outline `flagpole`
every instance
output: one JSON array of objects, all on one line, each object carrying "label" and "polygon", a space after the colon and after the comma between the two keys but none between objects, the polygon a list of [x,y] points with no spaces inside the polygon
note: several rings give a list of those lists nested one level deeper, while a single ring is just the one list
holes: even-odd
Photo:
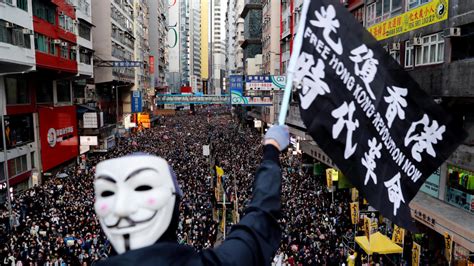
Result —
[{"label": "flagpole", "polygon": [[293,43],[293,49],[290,60],[288,69],[287,70],[287,77],[286,84],[280,110],[278,122],[280,126],[285,124],[286,116],[288,111],[293,82],[294,74],[298,57],[300,53],[302,45],[303,39],[304,28],[305,24],[307,11],[309,7],[310,1],[306,0],[303,3],[302,15],[299,23],[298,28],[295,39]]}]

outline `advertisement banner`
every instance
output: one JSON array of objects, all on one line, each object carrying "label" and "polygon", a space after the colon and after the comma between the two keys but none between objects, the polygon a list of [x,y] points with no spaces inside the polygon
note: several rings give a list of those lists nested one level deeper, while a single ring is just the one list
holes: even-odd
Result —
[{"label": "advertisement banner", "polygon": [[333,183],[332,180],[333,182],[332,175],[333,170],[332,168],[328,168],[327,170],[326,168],[326,174],[327,186],[329,189],[333,187]]},{"label": "advertisement banner", "polygon": [[352,224],[357,224],[359,220],[359,202],[352,202],[351,204],[350,202],[351,218]]},{"label": "advertisement banner", "polygon": [[410,265],[417,266],[420,264],[420,260],[421,246],[415,242],[413,242],[412,251],[412,264]]},{"label": "advertisement banner", "polygon": [[66,106],[62,107],[38,107],[39,121],[39,131],[41,147],[42,170],[45,172],[67,161],[75,158],[79,153],[79,144],[77,128],[76,106]]},{"label": "advertisement banner", "polygon": [[403,228],[417,230],[410,214],[409,204],[426,179],[446,160],[465,138],[467,134],[461,127],[445,110],[423,91],[416,82],[363,27],[345,7],[332,0],[306,0],[304,4],[301,25],[302,32],[296,34],[302,39],[300,47],[294,46],[296,67],[293,81],[298,84],[296,93],[299,98],[300,113],[308,133],[338,167],[367,198],[371,206],[380,211],[382,215]]},{"label": "advertisement banner", "polygon": [[231,101],[232,105],[254,106],[268,106],[272,105],[272,96],[245,96],[240,92],[236,90],[232,91],[231,92]]},{"label": "advertisement banner", "polygon": [[394,225],[394,229],[392,237],[392,242],[398,244],[403,245],[404,243],[405,230],[402,228],[396,225]]},{"label": "advertisement banner", "polygon": [[142,112],[142,99],[141,92],[139,91],[132,91],[132,104],[131,109],[132,113],[137,113]]},{"label": "advertisement banner", "polygon": [[285,88],[286,80],[286,76],[281,76],[255,75],[250,75],[246,77],[246,87],[245,85],[246,90],[267,91],[273,91],[282,90]]},{"label": "advertisement banner", "polygon": [[420,189],[422,191],[436,198],[438,198],[439,194],[440,171],[440,168],[438,168],[433,174],[429,176]]},{"label": "advertisement banner", "polygon": [[406,12],[398,16],[391,18],[368,28],[368,30],[378,41],[388,38],[420,28],[446,20],[448,17],[448,8],[449,0],[434,0],[419,7]]},{"label": "advertisement banner", "polygon": [[243,91],[244,83],[244,76],[240,75],[233,75],[229,76],[229,87],[231,91],[236,90],[241,92]]},{"label": "advertisement banner", "polygon": [[149,58],[149,72],[150,74],[154,74],[155,70],[155,60],[154,56],[150,55]]},{"label": "advertisement banner", "polygon": [[451,265],[452,256],[453,252],[453,243],[452,236],[448,233],[446,231],[444,235],[445,239],[445,256],[447,260],[449,265]]},{"label": "advertisement banner", "polygon": [[80,136],[80,145],[83,146],[94,146],[98,145],[98,137],[96,136]]}]

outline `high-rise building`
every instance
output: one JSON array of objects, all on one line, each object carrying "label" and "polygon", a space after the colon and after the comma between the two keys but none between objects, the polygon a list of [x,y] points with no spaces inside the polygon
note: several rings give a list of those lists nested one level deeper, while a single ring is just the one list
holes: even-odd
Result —
[{"label": "high-rise building", "polygon": [[241,46],[244,51],[244,70],[247,58],[254,58],[258,54],[262,54],[262,0],[253,0],[251,1],[245,1],[242,11],[240,15],[244,20],[244,40]]},{"label": "high-rise building", "polygon": [[179,26],[180,34],[180,55],[179,59],[180,65],[179,65],[181,77],[180,78],[180,86],[190,86],[191,70],[191,57],[192,57],[190,48],[191,42],[190,38],[191,34],[190,29],[190,19],[191,15],[190,10],[190,0],[179,0],[180,4],[179,12],[180,28]]},{"label": "high-rise building", "polygon": [[192,88],[193,92],[202,92],[201,66],[201,5],[200,1],[196,0],[191,0],[190,13],[190,73],[190,85]]},{"label": "high-rise building", "polygon": [[201,0],[200,12],[201,16],[201,25],[200,32],[200,38],[201,46],[200,44],[201,51],[200,49],[201,67],[201,76],[203,87],[203,91],[206,95],[208,92],[209,72],[209,27],[204,26],[209,24],[209,0]]},{"label": "high-rise building", "polygon": [[236,12],[235,8],[236,0],[227,0],[228,11],[226,14],[225,22],[226,30],[226,54],[228,55],[226,58],[226,68],[227,76],[233,74],[235,70],[236,59],[235,54],[236,30]]},{"label": "high-rise building", "polygon": [[212,68],[211,75],[212,80],[209,85],[210,90],[210,94],[215,94],[219,95],[222,93],[228,93],[222,91],[224,85],[224,81],[226,66],[226,28],[225,24],[227,9],[227,0],[211,0],[211,12],[210,21],[211,32],[210,36],[211,40],[211,70]]},{"label": "high-rise building", "polygon": [[281,18],[280,13],[280,5],[279,1],[263,0],[262,16],[262,66],[263,74],[268,75],[278,75],[280,72],[280,22]]},{"label": "high-rise building", "polygon": [[167,40],[168,46],[168,70],[169,70],[166,74],[166,78],[168,85],[168,92],[173,93],[178,93],[181,86],[181,71],[180,67],[181,49],[181,28],[180,9],[181,1],[176,0],[172,2],[168,7],[168,36]]},{"label": "high-rise building", "polygon": [[167,55],[167,47],[168,43],[166,38],[167,34],[166,28],[167,26],[168,8],[166,0],[148,0],[149,14],[149,28],[148,28],[150,52],[150,68],[153,64],[150,75],[152,76],[151,82],[151,86],[155,88],[157,91],[164,92],[166,91],[166,81],[165,74],[168,70]]},{"label": "high-rise building", "polygon": [[[154,88],[151,87],[151,76],[149,72],[150,68],[149,58],[150,54],[149,41],[149,9],[146,0],[134,0],[133,4],[134,10],[134,34],[135,38],[134,47],[134,60],[137,61],[142,62],[142,67],[136,68],[134,86],[132,90],[135,91],[141,91],[143,102],[143,109],[145,110],[149,109],[151,102],[151,98],[154,94]],[[131,112],[131,102],[128,108],[124,108],[124,112]]]}]

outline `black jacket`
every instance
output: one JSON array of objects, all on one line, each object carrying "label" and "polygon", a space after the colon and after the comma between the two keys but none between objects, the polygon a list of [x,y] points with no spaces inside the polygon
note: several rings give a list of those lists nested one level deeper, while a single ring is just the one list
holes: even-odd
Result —
[{"label": "black jacket", "polygon": [[159,242],[151,246],[131,251],[111,257],[104,261],[100,261],[97,265],[131,265],[135,266],[142,265],[191,265],[195,266],[206,265],[242,265],[246,266],[259,265],[270,265],[281,240],[281,230],[276,219],[281,217],[281,172],[279,164],[279,152],[273,145],[265,145],[263,160],[257,172],[253,187],[253,196],[245,215],[238,224],[234,225],[230,232],[220,246],[214,249],[207,249],[198,253],[192,247],[171,242]]}]

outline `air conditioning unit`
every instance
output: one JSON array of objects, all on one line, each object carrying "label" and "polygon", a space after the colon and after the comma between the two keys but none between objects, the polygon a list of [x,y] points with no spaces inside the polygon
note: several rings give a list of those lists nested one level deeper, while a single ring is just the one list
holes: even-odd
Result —
[{"label": "air conditioning unit", "polygon": [[453,27],[445,29],[443,33],[444,37],[457,37],[461,36],[461,28],[457,27]]},{"label": "air conditioning unit", "polygon": [[400,43],[396,42],[397,43],[392,43],[390,46],[390,50],[395,51],[399,51],[400,49]]},{"label": "air conditioning unit", "polygon": [[71,46],[70,49],[73,50],[77,50],[77,46]]},{"label": "air conditioning unit", "polygon": [[413,46],[421,46],[422,44],[422,38],[420,37],[414,37],[411,42]]},{"label": "air conditioning unit", "polygon": [[13,28],[14,26],[14,24],[10,22],[6,22],[5,25],[6,28]]},{"label": "air conditioning unit", "polygon": [[347,0],[341,0],[341,2],[344,6],[348,6],[349,5],[349,1]]},{"label": "air conditioning unit", "polygon": [[56,44],[61,44],[61,40],[59,39],[54,39],[53,43]]},{"label": "air conditioning unit", "polygon": [[61,46],[66,47],[68,46],[68,43],[66,42],[61,42]]},{"label": "air conditioning unit", "polygon": [[23,30],[22,28],[22,33],[26,35],[30,35],[34,34],[34,31],[33,30],[24,28]]}]

